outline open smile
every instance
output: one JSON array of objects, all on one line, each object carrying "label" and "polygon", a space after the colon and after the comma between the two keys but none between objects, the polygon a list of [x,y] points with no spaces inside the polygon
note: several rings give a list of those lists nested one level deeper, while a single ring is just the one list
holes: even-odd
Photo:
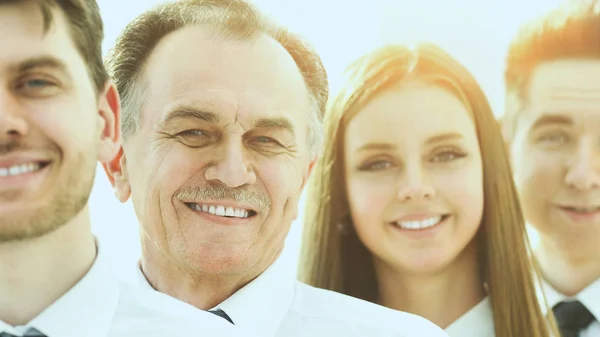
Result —
[{"label": "open smile", "polygon": [[187,206],[193,210],[200,212],[222,217],[247,219],[254,216],[257,214],[254,210],[236,207],[226,206],[227,205],[210,204],[190,203],[186,203]]},{"label": "open smile", "polygon": [[390,223],[393,225],[406,230],[415,230],[415,231],[428,229],[436,226],[444,222],[450,215],[449,214],[440,215],[434,216],[428,218],[417,220],[400,220]]}]

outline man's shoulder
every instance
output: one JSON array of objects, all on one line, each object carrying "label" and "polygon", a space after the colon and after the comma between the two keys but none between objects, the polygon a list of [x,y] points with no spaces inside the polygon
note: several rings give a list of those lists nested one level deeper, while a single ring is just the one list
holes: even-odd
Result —
[{"label": "man's shoulder", "polygon": [[297,282],[292,311],[300,319],[306,321],[319,322],[319,324],[336,325],[340,328],[349,331],[351,336],[362,336],[368,332],[372,333],[377,332],[377,336],[396,336],[409,337],[414,336],[443,337],[448,336],[442,329],[422,317],[404,312],[394,310],[359,299],[335,292],[321,289]]},{"label": "man's shoulder", "polygon": [[140,336],[151,337],[166,336],[182,334],[201,334],[231,337],[239,336],[233,326],[219,317],[205,311],[199,310],[191,305],[162,293],[142,288],[136,285],[124,282],[120,282],[119,304],[114,318],[110,337]]}]

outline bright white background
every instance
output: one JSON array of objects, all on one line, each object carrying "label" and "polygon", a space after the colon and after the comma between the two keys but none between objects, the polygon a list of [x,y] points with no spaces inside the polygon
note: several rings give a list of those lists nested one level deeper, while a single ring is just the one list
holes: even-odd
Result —
[{"label": "bright white background", "polygon": [[[522,22],[558,4],[558,0],[352,0],[255,0],[257,4],[265,11],[309,39],[315,45],[330,75],[331,86],[334,91],[338,84],[338,75],[349,61],[370,48],[386,42],[404,42],[418,40],[426,40],[438,43],[466,65],[473,73],[487,94],[496,114],[501,115],[503,108],[503,60],[508,43]],[[140,253],[138,226],[131,202],[119,204],[100,166],[91,199],[92,226],[118,271],[125,277],[130,277]],[[104,52],[108,51],[125,25],[143,11],[163,1],[153,0],[98,0],[105,23],[105,33]],[[292,267],[296,264],[300,245],[302,216],[293,225],[287,240],[284,256]],[[300,207],[304,208],[302,200]]]}]

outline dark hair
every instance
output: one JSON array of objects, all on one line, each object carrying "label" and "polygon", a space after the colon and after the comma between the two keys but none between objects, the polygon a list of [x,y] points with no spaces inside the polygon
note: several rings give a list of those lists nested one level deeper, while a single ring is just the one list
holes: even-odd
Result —
[{"label": "dark hair", "polygon": [[600,59],[600,1],[594,0],[589,1],[582,0],[568,2],[535,20],[524,25],[510,45],[506,61],[505,78],[507,93],[520,101],[527,97],[526,89],[532,72],[535,67],[544,62],[567,58]]},{"label": "dark hair", "polygon": [[[94,0],[33,0],[38,6],[41,11],[44,22],[44,32],[47,32],[51,25],[53,20],[52,9],[56,7],[63,12],[69,28],[72,38],[77,49],[86,63],[88,68],[89,74],[98,93],[102,90],[108,78],[102,59],[102,41],[104,37],[103,28],[103,24],[97,2]],[[19,2],[24,0],[0,0],[0,5],[5,4]]]}]

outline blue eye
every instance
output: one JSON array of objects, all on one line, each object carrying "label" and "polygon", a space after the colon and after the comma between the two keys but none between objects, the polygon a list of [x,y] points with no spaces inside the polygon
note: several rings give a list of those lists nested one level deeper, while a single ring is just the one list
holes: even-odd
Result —
[{"label": "blue eye", "polygon": [[283,146],[280,142],[273,138],[265,136],[258,136],[254,138],[253,142],[256,144],[258,144],[268,146]]},{"label": "blue eye", "polygon": [[269,137],[261,136],[257,137],[256,136],[256,141],[260,143],[278,143],[275,140]]},{"label": "blue eye", "polygon": [[60,85],[56,82],[51,80],[47,80],[43,78],[28,77],[20,79],[15,88],[17,90],[23,95],[32,98],[45,98],[53,96],[60,92]]},{"label": "blue eye", "polygon": [[40,79],[33,79],[25,82],[25,85],[29,87],[37,88],[51,86],[54,84],[50,82]]},{"label": "blue eye", "polygon": [[187,136],[201,136],[205,135],[205,132],[203,130],[197,129],[191,129],[193,130],[188,130],[181,132],[182,135]]}]

